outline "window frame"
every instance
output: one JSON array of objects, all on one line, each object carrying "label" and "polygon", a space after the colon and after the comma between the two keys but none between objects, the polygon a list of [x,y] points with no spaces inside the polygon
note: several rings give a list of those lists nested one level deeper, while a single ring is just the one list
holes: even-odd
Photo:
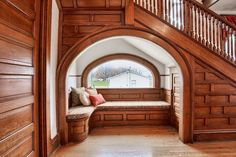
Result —
[{"label": "window frame", "polygon": [[[144,89],[160,88],[160,74],[157,68],[151,63],[145,59],[142,58],[134,55],[128,54],[112,54],[114,55],[110,55],[102,57],[94,61],[87,66],[84,70],[82,74],[81,81],[81,86],[86,87],[88,87],[88,78],[89,74],[92,70],[100,65],[109,61],[118,60],[123,60],[132,61],[137,63],[147,68],[153,75],[153,87],[142,88]],[[143,89],[138,87],[136,88],[118,88],[121,89]],[[101,89],[116,89],[114,88],[98,88]]]}]

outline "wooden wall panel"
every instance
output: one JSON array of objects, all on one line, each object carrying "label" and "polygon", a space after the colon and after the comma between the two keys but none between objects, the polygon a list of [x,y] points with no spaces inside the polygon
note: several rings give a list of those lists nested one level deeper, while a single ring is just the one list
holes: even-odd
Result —
[{"label": "wooden wall panel", "polygon": [[163,89],[153,88],[143,88],[139,89],[97,89],[99,93],[101,93],[107,101],[163,101],[164,99],[164,94]]},{"label": "wooden wall panel", "polygon": [[60,0],[62,7],[62,9],[73,9],[90,8],[108,8],[106,9],[111,8],[124,8],[126,2],[125,1],[127,0]]},{"label": "wooden wall panel", "polygon": [[[236,84],[232,81],[225,77],[221,74],[200,61],[196,60],[194,68],[196,78],[194,78],[195,82],[194,113],[194,136],[195,140],[208,140],[212,138],[217,139],[223,139],[223,137],[228,138],[227,136],[235,137],[234,130],[236,130],[236,124],[234,123],[236,116],[236,103],[235,99],[236,95]],[[214,134],[218,134],[218,138]]]},{"label": "wooden wall panel", "polygon": [[5,3],[1,1],[0,2],[0,17],[1,17],[0,21],[5,24],[13,28],[18,30],[22,30],[23,32],[28,34],[31,35],[33,34],[33,20],[30,20],[24,17],[24,14],[20,13],[16,10],[12,9],[10,6]]},{"label": "wooden wall panel", "polygon": [[90,129],[94,128],[95,127],[114,126],[131,125],[169,125],[170,121],[170,111],[169,107],[164,109],[159,109],[141,111],[137,109],[132,111],[127,111],[116,109],[104,111],[95,111],[90,119]]},{"label": "wooden wall panel", "polygon": [[[59,54],[59,59],[68,51],[70,47],[71,47],[78,41],[87,35],[97,31],[105,27],[105,26],[114,25],[122,25],[124,22],[124,11],[120,10],[96,10],[90,9],[90,11],[64,11],[62,17],[63,17],[61,23],[62,30],[61,35],[61,48]],[[89,4],[87,0],[86,3],[88,3]],[[66,2],[64,3],[68,3],[70,2]],[[63,5],[64,1],[62,4]]]},{"label": "wooden wall panel", "polygon": [[33,106],[29,105],[25,107],[23,107],[21,108],[16,110],[10,111],[6,113],[2,113],[0,117],[0,125],[3,126],[7,126],[3,128],[1,128],[0,133],[0,139],[2,139],[7,136],[11,134],[13,131],[21,129],[26,126],[32,123],[33,118],[32,117],[32,107]]},{"label": "wooden wall panel", "polygon": [[0,152],[1,156],[9,156],[13,157],[18,156],[38,156],[39,153],[38,148],[38,102],[36,97],[38,96],[37,83],[37,72],[38,68],[37,64],[38,48],[39,29],[40,11],[39,13],[40,4],[40,0],[2,0],[0,3],[0,87],[0,127],[1,125],[0,134]]}]

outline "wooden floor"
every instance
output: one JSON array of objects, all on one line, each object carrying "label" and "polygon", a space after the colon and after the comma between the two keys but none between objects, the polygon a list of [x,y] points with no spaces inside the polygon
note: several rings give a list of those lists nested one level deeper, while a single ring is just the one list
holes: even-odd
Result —
[{"label": "wooden floor", "polygon": [[135,127],[115,127],[97,128],[92,131],[88,138],[83,142],[79,144],[70,144],[66,146],[61,147],[52,157],[179,157],[177,156],[186,157],[236,157],[236,141],[222,142],[209,142],[190,144],[186,145],[181,142],[178,138],[176,130],[170,127],[163,126],[155,127]]}]

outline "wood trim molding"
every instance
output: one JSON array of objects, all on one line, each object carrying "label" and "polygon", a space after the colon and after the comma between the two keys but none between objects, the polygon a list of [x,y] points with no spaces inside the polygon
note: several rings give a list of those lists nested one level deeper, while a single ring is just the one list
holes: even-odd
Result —
[{"label": "wood trim molding", "polygon": [[113,55],[108,55],[100,58],[94,61],[88,65],[85,69],[82,74],[81,82],[81,86],[87,87],[87,79],[90,71],[96,67],[108,61],[116,60],[120,60],[118,59],[133,61],[142,65],[147,68],[152,72],[154,79],[154,87],[152,88],[160,88],[160,74],[157,68],[151,63],[145,59],[142,58],[134,55],[128,54],[111,54]]},{"label": "wood trim molding", "polygon": [[160,46],[169,52],[170,54],[176,61],[180,67],[183,77],[184,82],[183,85],[183,105],[181,108],[181,115],[182,117],[180,121],[179,135],[181,140],[186,143],[193,141],[192,132],[192,99],[191,95],[192,91],[192,70],[189,62],[188,61],[189,56],[180,49],[175,45],[163,36],[152,31],[147,29],[127,26],[110,26],[89,35],[80,40],[66,52],[62,59],[60,60],[57,71],[57,79],[58,93],[57,93],[60,122],[60,134],[61,144],[65,144],[68,143],[68,128],[66,120],[66,116],[68,109],[68,94],[66,90],[66,82],[67,72],[72,61],[85,49],[90,46],[96,42],[112,37],[117,36],[132,36],[146,39]]},{"label": "wood trim molding", "polygon": [[218,2],[220,1],[218,0],[202,0],[203,4],[207,7],[208,7],[208,8],[212,6]]},{"label": "wood trim molding", "polygon": [[40,46],[41,50],[40,53],[40,83],[43,84],[39,86],[40,88],[40,114],[41,112],[40,118],[41,116],[40,123],[40,130],[41,134],[40,141],[40,156],[49,156],[59,145],[59,139],[58,132],[54,139],[51,139],[50,114],[50,71],[51,47],[51,30],[52,8],[52,0],[43,0],[41,8],[42,8],[41,13],[41,27],[42,25],[40,32],[41,36],[40,37]]}]

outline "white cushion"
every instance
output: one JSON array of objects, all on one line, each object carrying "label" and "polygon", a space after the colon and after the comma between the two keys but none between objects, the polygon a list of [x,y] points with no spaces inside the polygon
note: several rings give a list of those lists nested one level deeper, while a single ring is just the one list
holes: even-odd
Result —
[{"label": "white cushion", "polygon": [[89,98],[89,94],[88,93],[84,91],[85,92],[81,92],[80,95],[80,99],[81,103],[85,106],[87,106],[91,105],[91,102]]}]

